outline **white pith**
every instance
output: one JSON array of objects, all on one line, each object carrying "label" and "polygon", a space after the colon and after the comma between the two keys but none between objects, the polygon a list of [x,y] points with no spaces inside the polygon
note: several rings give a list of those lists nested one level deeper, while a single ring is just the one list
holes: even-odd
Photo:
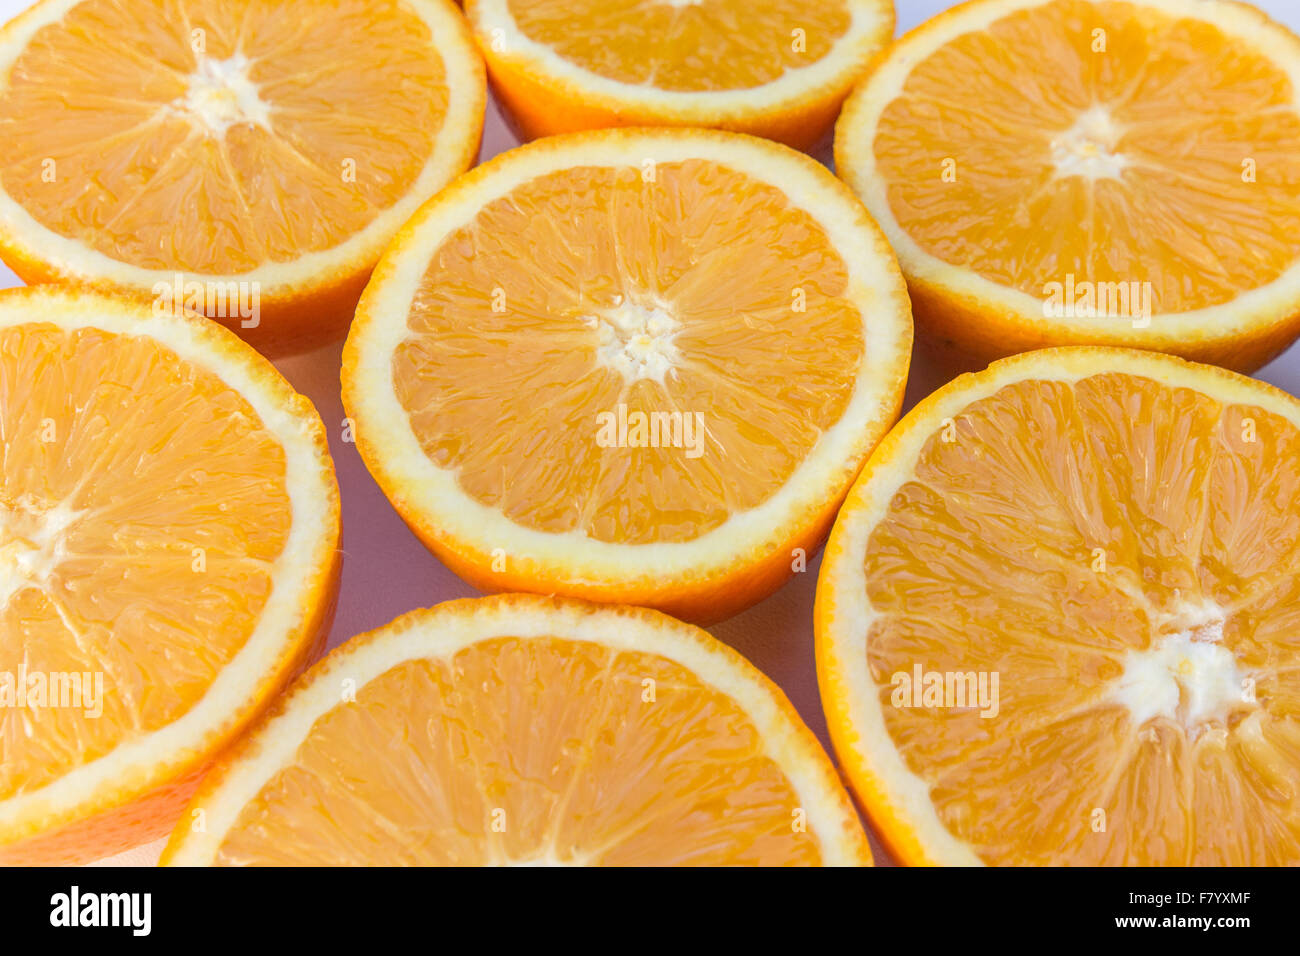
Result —
[{"label": "white pith", "polygon": [[598,336],[597,359],[599,363],[618,372],[627,384],[648,380],[664,386],[669,372],[678,365],[681,357],[673,338],[681,327],[671,313],[671,307],[663,304],[643,305],[624,297],[617,305],[585,318],[586,323]]},{"label": "white pith", "polygon": [[[888,198],[889,187],[876,162],[873,147],[882,113],[902,92],[912,69],[939,48],[964,34],[987,31],[993,23],[1012,13],[1050,3],[1055,0],[990,0],[959,7],[903,36],[847,101],[836,130],[838,173],[851,185],[889,238],[907,275],[958,299],[970,299],[989,304],[1051,343],[1066,334],[1084,336],[1112,330],[1113,318],[1103,314],[1045,319],[1042,298],[988,279],[963,266],[951,264],[925,250],[898,222]],[[1268,284],[1242,291],[1230,302],[1188,311],[1156,313],[1146,327],[1124,327],[1125,339],[1133,345],[1173,351],[1179,343],[1209,328],[1222,339],[1289,319],[1300,296],[1300,265],[1298,261]],[[1138,4],[1176,17],[1205,21],[1263,54],[1288,75],[1292,91],[1300,91],[1300,41],[1257,9],[1241,3],[1218,0],[1134,0]],[[1114,163],[1093,165],[1097,169],[1115,170]],[[1292,106],[1300,115],[1300,98]],[[1101,5],[1109,0],[1085,0]]]},{"label": "white pith", "polygon": [[1105,178],[1118,179],[1129,159],[1121,153],[1114,152],[1121,133],[1110,111],[1101,105],[1095,105],[1079,115],[1074,125],[1051,141],[1050,148],[1058,176],[1079,176],[1092,180]]},{"label": "white pith", "polygon": [[[1256,406],[1279,416],[1300,429],[1300,415],[1293,401],[1262,385],[1224,375],[1209,379],[1193,366],[1136,351],[1127,354],[1108,351],[1104,369],[1098,366],[1089,349],[1029,352],[994,365],[986,379],[973,384],[965,375],[907,415],[876,452],[882,463],[869,462],[842,509],[827,547],[817,591],[819,622],[828,608],[834,610],[834,632],[819,627],[816,642],[822,698],[834,698],[846,708],[846,724],[829,721],[837,753],[857,779],[868,779],[879,789],[890,812],[919,844],[927,860],[954,865],[983,865],[973,849],[948,831],[931,802],[928,784],[905,764],[887,730],[878,688],[868,668],[867,634],[880,615],[868,598],[863,560],[873,529],[886,517],[895,493],[911,479],[923,447],[948,419],[956,420],[967,406],[987,398],[1009,384],[1030,379],[1072,382],[1106,371],[1151,378],[1173,388],[1184,386],[1225,404]],[[1157,716],[1171,709],[1168,680],[1175,680],[1180,702],[1172,706],[1173,717],[1192,730],[1236,710],[1243,698],[1245,670],[1213,649],[1188,649],[1194,641],[1212,648],[1220,619],[1211,604],[1186,604],[1175,617],[1149,612],[1153,633],[1152,650],[1129,659],[1127,686],[1122,680],[1109,686],[1110,698],[1126,705],[1134,716]],[[1156,704],[1139,698],[1141,686],[1167,695]]]},{"label": "white pith", "polygon": [[[733,659],[678,631],[687,627],[671,620],[652,621],[611,609],[593,615],[584,608],[546,606],[542,598],[519,605],[482,603],[472,615],[453,609],[453,605],[407,614],[382,628],[382,638],[352,645],[329,659],[293,690],[285,711],[259,729],[251,746],[203,802],[205,832],[186,831],[170,860],[170,865],[205,865],[212,862],[241,811],[279,771],[290,765],[318,719],[340,706],[340,681],[352,679],[358,695],[368,683],[404,662],[419,659],[446,659],[472,644],[506,635],[519,638],[554,638],[595,643],[615,650],[656,654],[687,668],[706,684],[734,700],[756,727],[768,754],[788,778],[807,813],[809,831],[817,837],[826,865],[849,865],[857,863],[841,838],[846,828],[858,826],[850,810],[826,784],[826,774],[770,691]],[[527,863],[534,865],[567,865],[544,853]]]},{"label": "white pith", "polygon": [[[264,263],[245,273],[200,276],[205,280],[258,282],[264,298],[319,283],[354,270],[359,261],[373,261],[416,208],[462,171],[464,145],[451,131],[481,129],[483,102],[478,53],[462,32],[459,12],[446,3],[429,0],[401,0],[429,26],[433,44],[446,67],[447,109],[432,155],[404,196],[376,215],[365,228],[330,249],[307,253],[289,261]],[[0,189],[0,230],[21,237],[24,250],[38,261],[57,266],[69,276],[89,282],[106,279],[118,285],[148,293],[159,282],[172,283],[177,272],[172,269],[147,269],[113,258],[75,239],[65,237],[45,227],[8,193]],[[9,23],[0,39],[0,91],[6,84],[15,60],[39,30],[58,21],[82,0],[49,0]],[[240,107],[257,116],[256,108],[246,102]],[[210,104],[207,111],[218,118]]]},{"label": "white pith", "polygon": [[30,587],[45,589],[51,575],[65,555],[66,530],[84,514],[74,509],[65,501],[51,507],[42,507],[35,502],[20,499],[12,506],[0,503],[0,611],[4,610],[11,597]]},{"label": "white pith", "polygon": [[173,103],[171,109],[186,115],[216,138],[222,137],[230,126],[238,124],[249,124],[271,129],[270,107],[260,99],[257,87],[249,77],[249,60],[242,52],[221,61],[208,56],[200,56],[197,70],[190,78],[186,95]]},{"label": "white pith", "polygon": [[[883,239],[865,231],[839,189],[777,146],[758,148],[743,138],[724,135],[697,137],[667,132],[627,134],[595,142],[582,138],[564,146],[559,138],[536,148],[509,154],[508,161],[473,186],[429,207],[408,226],[378,268],[359,309],[345,353],[354,357],[356,372],[349,391],[358,428],[383,455],[382,466],[395,487],[419,489],[419,500],[407,499],[433,525],[457,540],[504,548],[512,567],[559,569],[566,577],[601,582],[727,572],[739,558],[779,544],[793,519],[824,502],[829,490],[857,469],[854,458],[884,435],[896,395],[898,354],[910,345],[910,321],[897,312],[906,292]],[[846,265],[850,283],[844,295],[863,310],[863,359],[854,393],[840,420],[828,429],[783,486],[755,509],[734,513],[721,525],[690,541],[630,546],[591,538],[580,530],[552,534],[521,525],[460,491],[454,471],[437,467],[424,452],[394,389],[392,354],[409,335],[406,316],[431,257],[447,236],[469,223],[486,204],[536,176],[571,167],[640,167],[647,158],[659,164],[696,159],[712,160],[781,190],[793,205],[808,210],[824,229]]]},{"label": "white pith", "polygon": [[1180,632],[1158,639],[1149,649],[1129,652],[1123,661],[1124,673],[1113,688],[1113,698],[1127,709],[1134,723],[1140,725],[1160,716],[1177,723],[1190,733],[1195,733],[1211,722],[1224,723],[1232,712],[1242,706],[1246,675],[1229,649],[1212,641],[1194,639],[1189,632]]},{"label": "white pith", "polygon": [[[320,550],[335,532],[331,511],[337,488],[316,443],[316,433],[304,426],[301,409],[290,410],[267,385],[268,369],[245,358],[216,351],[204,326],[152,314],[148,310],[103,297],[51,292],[39,297],[17,297],[0,300],[0,329],[32,323],[52,323],[65,330],[92,328],[118,335],[150,338],[174,352],[179,360],[210,371],[240,394],[285,451],[285,487],[291,507],[291,525],[282,551],[270,568],[272,587],[252,635],[188,712],[167,726],[121,743],[117,748],[38,789],[0,801],[0,845],[36,826],[41,827],[76,818],[77,808],[153,786],[203,753],[212,732],[226,725],[245,706],[286,651],[287,640],[301,626],[305,594],[322,573]],[[68,518],[63,515],[48,532]]]}]

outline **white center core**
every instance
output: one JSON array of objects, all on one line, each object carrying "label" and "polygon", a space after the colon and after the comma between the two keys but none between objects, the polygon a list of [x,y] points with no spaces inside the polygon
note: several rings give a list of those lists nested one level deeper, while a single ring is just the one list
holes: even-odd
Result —
[{"label": "white center core", "polygon": [[1056,168],[1057,175],[1062,177],[1077,175],[1088,179],[1117,178],[1128,163],[1127,157],[1113,151],[1121,138],[1122,130],[1103,106],[1093,106],[1081,114],[1073,126],[1053,139],[1050,145],[1052,161]]},{"label": "white center core", "polygon": [[41,510],[21,500],[14,508],[0,506],[0,610],[6,606],[13,595],[29,587],[44,587],[55,568],[65,557],[64,531],[83,514],[63,503],[51,509]]},{"label": "white center core", "polygon": [[1129,652],[1124,661],[1124,671],[1113,692],[1114,699],[1127,708],[1138,727],[1154,717],[1164,717],[1180,723],[1189,731],[1214,721],[1224,722],[1231,712],[1249,707],[1247,676],[1240,668],[1233,652],[1222,644],[1224,619],[1217,609],[1207,606],[1189,609],[1166,622],[1167,631],[1146,650]]},{"label": "white center core", "polygon": [[249,60],[241,52],[223,61],[200,55],[197,71],[190,76],[186,95],[171,105],[205,127],[215,136],[221,137],[230,126],[238,124],[258,125],[270,129],[270,109],[259,97],[257,87],[249,77]]},{"label": "white center core", "polygon": [[678,327],[677,322],[663,305],[644,306],[621,299],[615,306],[583,319],[598,335],[597,362],[619,372],[629,385],[645,378],[664,386],[667,374],[678,362],[680,353],[674,342]]}]

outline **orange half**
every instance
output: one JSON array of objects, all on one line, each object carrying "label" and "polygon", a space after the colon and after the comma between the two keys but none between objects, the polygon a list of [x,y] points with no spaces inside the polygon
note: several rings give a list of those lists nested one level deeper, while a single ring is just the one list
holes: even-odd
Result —
[{"label": "orange half", "polygon": [[389,239],[416,207],[474,161],[486,103],[484,71],[462,17],[446,0],[282,0],[43,0],[0,30],[0,122],[7,146],[0,157],[0,256],[27,282],[66,282],[106,289],[216,318],[267,353],[310,348],[343,334],[371,268]]},{"label": "orange half", "polygon": [[878,448],[840,513],[823,561],[816,606],[817,670],[832,739],[854,789],[886,842],[904,862],[1036,865],[1294,865],[1300,862],[1300,581],[1296,569],[1300,537],[1300,401],[1256,380],[1156,353],[1093,347],[1028,352],[952,382],[917,406]]},{"label": "orange half", "polygon": [[903,283],[883,238],[846,188],[808,157],[767,141],[728,133],[692,130],[606,130],[539,141],[503,154],[467,174],[423,208],[395,239],[367,288],[343,354],[343,396],[365,464],[410,526],[453,570],[485,590],[531,591],[658,608],[692,620],[721,619],[765,596],[806,565],[861,463],[898,413],[910,349],[910,317]]},{"label": "orange half", "polygon": [[0,863],[86,862],[159,837],[171,829],[201,770],[322,647],[333,611],[340,567],[338,494],[322,424],[312,407],[265,360],[227,331],[198,317],[152,316],[147,308],[109,297],[34,289],[0,296]]},{"label": "orange half", "polygon": [[1148,348],[1250,372],[1279,354],[1300,331],[1300,39],[1247,4],[1218,0],[976,0],[949,10],[901,38],[847,103],[836,128],[836,167],[888,233],[908,280],[918,320],[940,356],[978,369],[994,358],[1044,346],[1094,344]]},{"label": "orange half", "polygon": [[737,654],[697,629],[654,612],[519,595],[451,602],[406,614],[383,628],[350,641],[305,675],[265,722],[204,781],[163,854],[164,865],[840,865],[871,863],[865,835],[828,759],[779,690]]},{"label": "orange half", "polygon": [[890,0],[670,0],[469,0],[465,10],[490,71],[496,97],[525,138],[619,126],[701,126],[760,135],[805,150],[817,145],[829,131],[846,95],[893,35],[894,7]]}]

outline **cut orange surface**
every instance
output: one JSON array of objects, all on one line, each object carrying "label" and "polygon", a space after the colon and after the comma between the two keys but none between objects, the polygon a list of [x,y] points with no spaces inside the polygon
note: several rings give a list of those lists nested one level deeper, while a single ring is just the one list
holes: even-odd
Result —
[{"label": "cut orange surface", "polygon": [[866,837],[826,755],[780,691],[740,656],[698,629],[654,612],[521,595],[457,601],[410,613],[341,647],[302,678],[260,726],[206,778],[163,853],[164,865],[846,865],[871,863]]},{"label": "cut orange surface", "polygon": [[696,126],[720,128],[768,137],[802,149],[812,148],[828,133],[849,90],[893,35],[894,11],[888,0],[520,0],[469,0],[465,9],[491,74],[496,95],[525,138],[617,126]]},{"label": "cut orange surface", "polygon": [[1064,348],[1027,353],[957,379],[917,406],[878,448],[849,496],[827,546],[817,593],[816,632],[819,681],[835,748],[858,796],[884,840],[904,862],[1042,865],[1275,865],[1300,863],[1300,564],[1300,512],[1300,401],[1256,380],[1156,353],[1100,348]]},{"label": "cut orange surface", "polygon": [[196,317],[155,316],[145,307],[108,297],[36,289],[0,294],[0,863],[85,862],[158,837],[170,831],[202,768],[322,646],[332,614],[339,569],[339,502],[322,424],[313,409],[267,362],[223,328]]},{"label": "cut orange surface", "polygon": [[900,40],[846,104],[836,132],[836,165],[890,237],[907,277],[919,327],[941,356],[967,367],[982,367],[993,358],[1043,346],[1093,344],[1155,349],[1250,372],[1281,352],[1300,331],[1300,40],[1249,5],[1221,0],[975,0],[937,16]]},{"label": "cut orange surface", "polygon": [[905,289],[886,242],[848,190],[810,158],[765,140],[704,130],[607,130],[540,141],[497,157],[463,177],[423,208],[393,241],[364,295],[343,355],[343,395],[363,460],[407,523],[453,570],[484,590],[531,591],[658,608],[694,620],[720,619],[773,592],[822,540],[857,469],[897,415],[910,354],[911,324]]},{"label": "cut orange surface", "polygon": [[44,0],[0,30],[0,124],[6,143],[0,162],[0,256],[26,281],[82,284],[197,311],[222,322],[268,354],[307,348],[343,335],[369,271],[392,235],[415,208],[473,162],[478,148],[486,96],[484,70],[462,16],[445,0],[166,0]]}]

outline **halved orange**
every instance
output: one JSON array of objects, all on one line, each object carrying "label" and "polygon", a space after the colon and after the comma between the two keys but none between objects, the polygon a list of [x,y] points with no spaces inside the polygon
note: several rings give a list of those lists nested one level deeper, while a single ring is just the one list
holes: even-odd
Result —
[{"label": "halved orange", "polygon": [[765,140],[705,130],[606,130],[542,140],[499,156],[463,177],[418,212],[386,253],[364,295],[343,354],[343,397],[363,460],[407,523],[449,567],[483,590],[558,593],[612,603],[652,606],[696,621],[721,619],[769,594],[807,562],[864,459],[898,414],[912,333],[904,285],[883,237],[847,189],[811,158]]},{"label": "halved orange", "polygon": [[846,95],[893,35],[894,9],[888,0],[550,0],[469,0],[465,9],[489,68],[497,98],[525,138],[617,126],[695,126],[719,128],[769,137],[804,150],[813,147],[827,135]]},{"label": "halved orange", "polygon": [[162,855],[164,865],[843,865],[871,863],[866,837],[830,761],[778,688],[733,651],[698,629],[655,612],[520,595],[450,602],[410,613],[343,646],[305,675],[267,717],[204,781]]},{"label": "halved orange", "polygon": [[1158,353],[1085,347],[1030,352],[957,379],[918,405],[878,448],[849,496],[827,546],[817,593],[816,634],[819,682],[835,747],[851,783],[885,842],[909,863],[1197,865],[1300,863],[1300,513],[1300,401],[1258,381]]},{"label": "halved orange", "polygon": [[153,315],[148,308],[106,296],[37,289],[0,294],[0,794],[0,863],[49,863],[92,861],[168,833],[204,767],[322,647],[333,611],[340,567],[338,494],[323,427],[315,411],[264,359],[226,330],[199,317]]},{"label": "halved orange", "polygon": [[44,0],[0,30],[0,124],[6,135],[0,162],[0,256],[28,283],[63,282],[109,290],[214,317],[268,354],[304,349],[342,336],[374,261],[413,209],[474,162],[482,127],[486,93],[483,67],[461,14],[445,0],[281,0]]},{"label": "halved orange", "polygon": [[1300,335],[1300,40],[1249,5],[1221,0],[973,0],[930,20],[900,40],[846,104],[836,133],[836,165],[888,234],[908,279],[918,324],[938,355],[960,366],[981,368],[993,358],[1043,346],[1093,344],[1157,349],[1247,372],[1261,366]]}]

